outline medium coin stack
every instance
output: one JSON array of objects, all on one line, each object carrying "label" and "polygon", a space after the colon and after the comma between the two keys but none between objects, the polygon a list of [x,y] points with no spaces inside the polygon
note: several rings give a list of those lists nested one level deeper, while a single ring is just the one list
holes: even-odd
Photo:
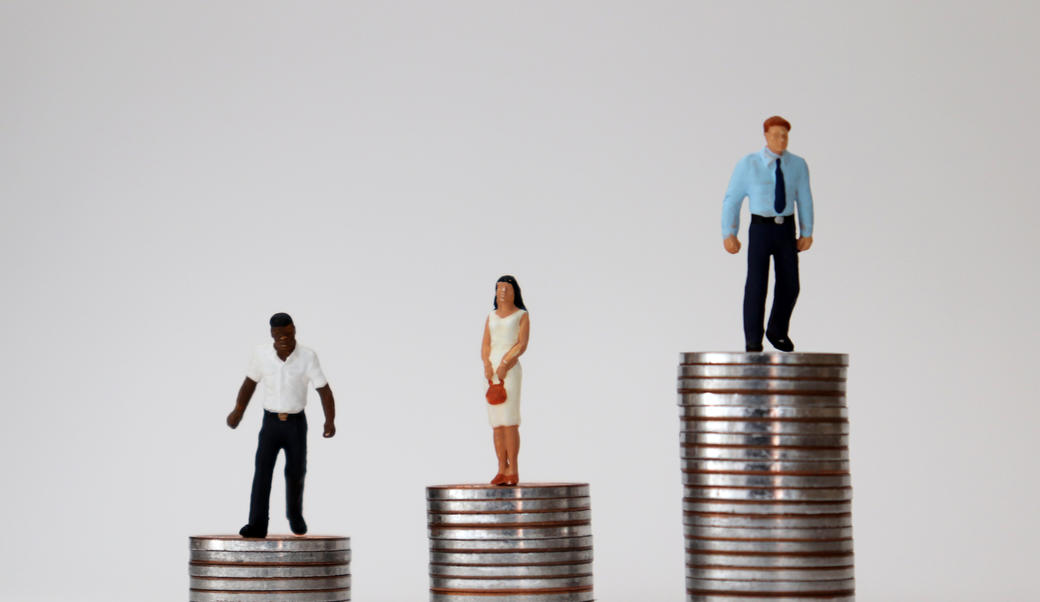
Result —
[{"label": "medium coin stack", "polygon": [[349,537],[323,536],[270,536],[265,539],[246,539],[236,535],[190,536],[190,602],[328,602],[349,601],[351,584],[350,567],[351,552]]},{"label": "medium coin stack", "polygon": [[464,485],[444,485],[427,487],[427,499],[430,552],[431,602],[585,602],[593,600],[593,556],[589,488],[587,484],[523,484],[518,486]]},{"label": "medium coin stack", "polygon": [[687,602],[788,601],[855,600],[846,389],[847,355],[806,353],[682,353],[678,370],[678,401],[680,408]]}]

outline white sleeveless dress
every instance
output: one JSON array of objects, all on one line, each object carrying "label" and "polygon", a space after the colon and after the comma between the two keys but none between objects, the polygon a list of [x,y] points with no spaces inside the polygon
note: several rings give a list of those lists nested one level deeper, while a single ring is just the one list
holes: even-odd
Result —
[{"label": "white sleeveless dress", "polygon": [[[504,318],[498,317],[494,310],[489,313],[488,322],[491,344],[489,357],[493,370],[497,369],[503,357],[517,343],[520,327],[520,319],[527,311],[518,310]],[[508,397],[504,403],[496,405],[487,404],[489,421],[492,427],[507,426],[515,426],[520,424],[520,401],[522,369],[518,361],[506,374],[503,382]],[[492,377],[492,383],[499,383],[497,375]]]}]

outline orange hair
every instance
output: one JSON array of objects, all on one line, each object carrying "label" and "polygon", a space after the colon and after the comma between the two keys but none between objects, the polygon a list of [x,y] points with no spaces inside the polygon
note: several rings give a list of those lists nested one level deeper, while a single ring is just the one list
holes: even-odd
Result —
[{"label": "orange hair", "polygon": [[789,131],[791,130],[791,124],[785,119],[779,116],[772,116],[764,121],[763,125],[763,129],[764,133],[768,131],[772,126],[780,126],[784,128]]}]

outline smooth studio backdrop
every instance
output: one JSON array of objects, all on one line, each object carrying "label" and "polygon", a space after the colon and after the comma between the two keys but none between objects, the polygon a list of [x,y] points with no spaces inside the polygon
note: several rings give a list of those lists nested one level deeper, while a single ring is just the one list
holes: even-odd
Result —
[{"label": "smooth studio backdrop", "polygon": [[[187,594],[187,537],[236,530],[245,522],[260,407],[254,402],[237,431],[224,426],[253,346],[268,339],[266,320],[276,310],[294,314],[300,342],[317,350],[338,401],[337,437],[320,439],[321,408],[313,392],[306,515],[313,531],[353,537],[354,600],[423,601],[428,589],[424,485],[490,479],[496,469],[481,389],[480,336],[498,275],[516,274],[531,313],[532,335],[524,363],[522,477],[591,482],[597,599],[610,602],[682,600],[684,587],[675,371],[679,351],[742,349],[741,303],[746,256],[724,253],[719,228],[721,197],[737,159],[762,147],[761,120],[778,113],[792,121],[790,150],[808,159],[816,205],[815,245],[801,257],[802,290],[790,333],[800,351],[848,352],[858,593],[864,601],[1026,600],[1035,589],[1037,388],[1037,123],[1040,8],[1029,2],[326,2],[126,2],[7,1],[0,4],[0,297],[2,374],[0,599],[21,601],[184,600]],[[272,532],[286,532],[280,462],[272,498]]]}]

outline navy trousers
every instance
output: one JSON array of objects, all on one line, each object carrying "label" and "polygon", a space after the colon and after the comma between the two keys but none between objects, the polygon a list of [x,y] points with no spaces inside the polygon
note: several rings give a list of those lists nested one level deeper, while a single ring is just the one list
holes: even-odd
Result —
[{"label": "navy trousers", "polygon": [[307,433],[307,421],[304,413],[290,414],[286,421],[281,421],[276,414],[265,410],[261,429],[259,433],[250,503],[249,524],[258,527],[267,527],[269,519],[269,502],[273,471],[279,451],[285,449],[286,508],[287,517],[291,520],[302,518],[302,505],[304,482],[306,469]]},{"label": "navy trousers", "polygon": [[770,257],[774,262],[776,278],[772,306],[766,331],[774,338],[787,338],[790,320],[799,293],[798,252],[796,246],[795,219],[788,217],[783,224],[767,223],[752,223],[749,228],[748,264],[743,306],[744,331],[746,343],[753,346],[761,345],[763,335],[763,324],[769,276]]}]

